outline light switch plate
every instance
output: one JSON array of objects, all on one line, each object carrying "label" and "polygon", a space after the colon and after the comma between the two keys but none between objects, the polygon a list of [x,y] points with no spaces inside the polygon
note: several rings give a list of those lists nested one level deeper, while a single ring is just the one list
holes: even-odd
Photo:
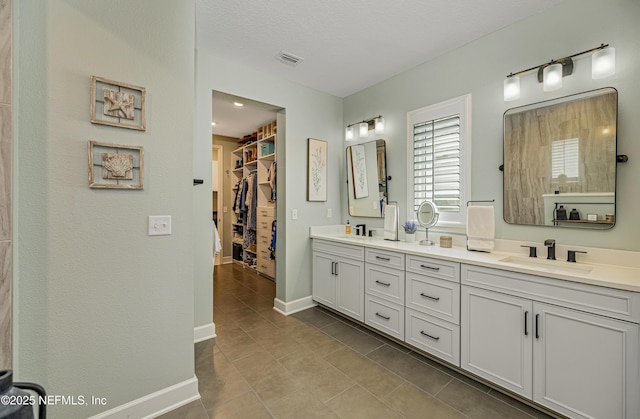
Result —
[{"label": "light switch plate", "polygon": [[148,235],[152,236],[159,235],[171,235],[171,216],[148,216]]},{"label": "light switch plate", "polygon": [[298,218],[298,210],[296,209],[292,209],[291,212],[291,219],[293,220],[297,220]]}]

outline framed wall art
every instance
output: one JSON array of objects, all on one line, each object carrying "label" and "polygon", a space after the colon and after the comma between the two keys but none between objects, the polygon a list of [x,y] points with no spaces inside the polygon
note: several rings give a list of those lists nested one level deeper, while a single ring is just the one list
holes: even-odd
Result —
[{"label": "framed wall art", "polygon": [[309,138],[308,141],[308,176],[307,201],[327,201],[327,148],[328,146],[326,141]]},{"label": "framed wall art", "polygon": [[352,180],[354,191],[354,197],[357,199],[368,197],[369,193],[368,190],[366,160],[365,149],[364,145],[354,145],[349,148],[350,152],[352,173]]},{"label": "framed wall art", "polygon": [[91,96],[90,119],[92,123],[101,124],[132,129],[146,131],[145,106],[145,100],[146,88],[110,80],[96,76],[91,76]]},{"label": "framed wall art", "polygon": [[144,171],[144,152],[143,147],[103,143],[92,140],[89,143],[89,188],[126,189],[143,189]]}]

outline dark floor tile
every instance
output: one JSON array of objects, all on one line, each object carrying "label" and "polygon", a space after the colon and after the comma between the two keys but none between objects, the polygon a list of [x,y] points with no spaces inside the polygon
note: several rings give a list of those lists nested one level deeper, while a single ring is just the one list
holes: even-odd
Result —
[{"label": "dark floor tile", "polygon": [[315,308],[310,308],[305,310],[292,314],[292,316],[312,326],[316,327],[321,328],[329,324],[337,321],[336,318],[322,311]]},{"label": "dark floor tile", "polygon": [[553,419],[554,417],[547,414],[515,399],[496,390],[492,389],[491,389],[488,394],[530,415],[535,418],[540,419]]},{"label": "dark floor tile", "polygon": [[209,415],[200,400],[197,400],[186,405],[182,406],[167,413],[157,417],[159,419],[210,419]]},{"label": "dark floor tile", "polygon": [[362,354],[367,354],[380,347],[385,344],[382,341],[351,326],[341,322],[334,322],[320,329],[326,333]]},{"label": "dark floor tile", "polygon": [[453,379],[437,396],[437,398],[473,419],[495,419],[499,418],[518,419],[531,419],[531,416],[516,408],[490,395],[460,381]]},{"label": "dark floor tile", "polygon": [[400,376],[414,385],[432,395],[436,394],[446,386],[452,379],[452,377],[437,369],[407,354],[401,352],[387,345],[385,345],[367,355],[371,359]]}]

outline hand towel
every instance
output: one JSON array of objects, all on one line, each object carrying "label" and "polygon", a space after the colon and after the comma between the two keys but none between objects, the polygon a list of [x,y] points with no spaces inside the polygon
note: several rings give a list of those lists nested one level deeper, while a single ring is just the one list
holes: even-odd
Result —
[{"label": "hand towel", "polygon": [[495,244],[493,240],[495,237],[495,219],[493,206],[471,206],[467,208],[467,247],[469,250],[490,251],[494,249]]},{"label": "hand towel", "polygon": [[389,240],[397,240],[397,209],[396,205],[392,204],[387,204],[385,208],[384,229],[384,239]]}]

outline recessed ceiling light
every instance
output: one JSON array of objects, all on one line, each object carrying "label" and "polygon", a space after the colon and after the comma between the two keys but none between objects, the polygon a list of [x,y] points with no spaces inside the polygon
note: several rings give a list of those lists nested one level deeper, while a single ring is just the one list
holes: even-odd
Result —
[{"label": "recessed ceiling light", "polygon": [[212,122],[211,125],[214,126],[217,124],[214,122]]},{"label": "recessed ceiling light", "polygon": [[237,102],[232,103],[234,104],[234,106],[240,107],[244,106],[243,103]]}]

